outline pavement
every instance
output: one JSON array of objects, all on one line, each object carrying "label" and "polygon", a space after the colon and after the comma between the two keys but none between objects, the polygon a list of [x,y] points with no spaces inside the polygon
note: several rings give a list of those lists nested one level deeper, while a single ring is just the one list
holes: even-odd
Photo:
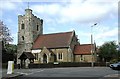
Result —
[{"label": "pavement", "polygon": [[104,76],[105,77],[119,77],[120,79],[120,74],[113,74]]},{"label": "pavement", "polygon": [[8,79],[13,78],[13,79],[17,77],[24,75],[19,73],[14,73],[12,74],[8,74],[4,75],[1,79]]},{"label": "pavement", "polygon": [[14,72],[15,73],[9,74],[7,74],[7,69],[2,69],[2,72],[1,70],[0,74],[2,74],[0,77],[2,79],[15,79],[16,77],[23,76],[23,74],[21,73],[17,73],[16,71],[19,69],[15,69]]},{"label": "pavement", "polygon": [[7,69],[0,69],[0,79],[12,79],[10,78],[15,79],[21,76],[31,74],[34,70],[34,72],[38,70],[41,70],[39,69],[14,69],[14,73],[10,74],[7,74]]},{"label": "pavement", "polygon": [[[30,75],[36,74],[44,71],[48,72],[48,70],[52,70],[52,72],[54,72],[53,69],[56,69],[55,70],[57,69],[55,68],[50,69],[52,68],[48,69],[50,68],[46,69],[47,68],[43,69],[15,69],[13,74],[9,74],[8,76],[7,71],[6,69],[2,69],[2,78],[0,79],[17,79],[15,78],[20,79],[17,77],[20,77]],[[102,79],[120,79],[120,74],[118,73],[119,74],[113,73],[115,74],[109,74],[104,76]],[[59,69],[60,69],[59,71],[62,69],[60,68],[56,68]],[[66,69],[66,68],[65,67],[65,69]],[[69,69],[69,68],[68,67],[68,69]],[[84,69],[84,68],[83,67],[83,69]],[[85,67],[85,69],[86,69],[86,68]],[[88,69],[89,69],[89,68],[88,67]],[[63,68],[63,70],[64,70],[64,69]],[[71,68],[71,70],[72,70],[72,69]],[[39,71],[38,72],[38,70],[39,70]],[[1,72],[0,71],[0,73],[1,73]],[[63,73],[63,72],[62,71],[62,73]]]}]

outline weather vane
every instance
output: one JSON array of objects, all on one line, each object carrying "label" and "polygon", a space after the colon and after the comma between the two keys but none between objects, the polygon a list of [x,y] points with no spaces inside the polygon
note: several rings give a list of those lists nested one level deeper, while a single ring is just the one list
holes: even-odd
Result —
[{"label": "weather vane", "polygon": [[28,3],[28,10],[29,8],[29,1]]}]

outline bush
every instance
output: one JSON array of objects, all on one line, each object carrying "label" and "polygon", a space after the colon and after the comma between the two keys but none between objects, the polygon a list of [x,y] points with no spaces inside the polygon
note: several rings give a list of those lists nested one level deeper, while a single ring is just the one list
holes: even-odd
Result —
[{"label": "bush", "polygon": [[116,63],[120,60],[116,59],[113,59],[109,62],[112,63]]}]

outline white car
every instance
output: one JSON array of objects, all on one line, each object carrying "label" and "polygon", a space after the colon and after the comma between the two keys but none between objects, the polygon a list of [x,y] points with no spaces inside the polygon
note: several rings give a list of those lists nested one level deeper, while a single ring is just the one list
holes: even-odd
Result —
[{"label": "white car", "polygon": [[110,63],[110,68],[115,69],[116,69],[120,70],[120,62],[117,63],[111,64]]}]

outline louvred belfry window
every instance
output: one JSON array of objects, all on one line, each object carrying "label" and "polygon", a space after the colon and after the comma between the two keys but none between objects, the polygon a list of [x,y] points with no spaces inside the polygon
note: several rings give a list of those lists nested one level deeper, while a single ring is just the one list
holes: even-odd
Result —
[{"label": "louvred belfry window", "polygon": [[23,22],[21,25],[21,29],[24,29],[25,27]]},{"label": "louvred belfry window", "polygon": [[22,40],[24,40],[24,36],[22,36]]},{"label": "louvred belfry window", "polygon": [[39,25],[37,25],[37,32],[39,29]]}]

